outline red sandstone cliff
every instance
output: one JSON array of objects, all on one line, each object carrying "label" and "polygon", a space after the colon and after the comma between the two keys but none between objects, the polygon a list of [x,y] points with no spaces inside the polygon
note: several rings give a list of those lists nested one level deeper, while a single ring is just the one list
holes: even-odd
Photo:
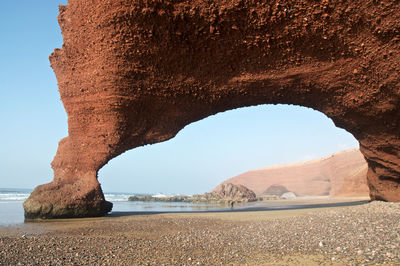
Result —
[{"label": "red sandstone cliff", "polygon": [[368,196],[369,192],[366,179],[367,171],[367,164],[363,156],[358,149],[354,149],[336,153],[327,157],[310,161],[278,166],[274,166],[246,172],[223,182],[243,185],[254,191],[257,194],[261,194],[272,185],[281,185],[301,196],[309,195],[314,196],[328,195],[333,196]]}]

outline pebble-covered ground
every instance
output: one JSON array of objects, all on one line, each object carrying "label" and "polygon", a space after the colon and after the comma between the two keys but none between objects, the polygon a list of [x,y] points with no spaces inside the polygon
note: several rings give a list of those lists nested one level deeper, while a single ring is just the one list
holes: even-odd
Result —
[{"label": "pebble-covered ground", "polygon": [[288,211],[248,213],[200,214],[178,214],[144,215],[59,222],[33,224],[20,228],[0,228],[0,265],[41,265],[45,264],[52,265],[98,265],[102,264],[125,265],[185,265],[246,264],[250,265],[273,264],[283,265],[342,264],[352,265],[373,264],[381,264],[400,265],[400,203],[373,202],[368,204],[357,206],[309,210],[297,213]]}]

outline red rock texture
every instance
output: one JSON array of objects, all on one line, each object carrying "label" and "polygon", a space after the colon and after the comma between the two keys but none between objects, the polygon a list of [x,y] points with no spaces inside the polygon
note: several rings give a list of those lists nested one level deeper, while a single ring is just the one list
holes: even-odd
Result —
[{"label": "red rock texture", "polygon": [[[281,0],[261,1],[245,0],[219,1],[103,0],[69,0],[68,5],[60,7],[59,22],[64,40],[63,47],[54,51],[49,57],[58,81],[60,94],[68,116],[69,135],[61,141],[52,165],[54,172],[54,181],[33,192],[27,203],[76,206],[81,206],[79,202],[101,201],[91,191],[98,191],[97,172],[107,162],[125,151],[139,146],[168,140],[186,125],[219,112],[241,107],[263,104],[293,104],[309,107],[322,112],[332,119],[338,127],[344,128],[357,138],[369,166],[368,177],[371,198],[392,201],[400,201],[399,119],[400,59],[400,2],[391,0],[319,1],[297,1]],[[54,190],[46,197],[46,189],[82,182],[94,186],[83,194],[67,189]],[[31,216],[41,215],[25,206],[26,213]],[[66,200],[66,193],[73,193]]]},{"label": "red rock texture", "polygon": [[[303,162],[286,165],[274,166],[256,170],[249,171],[224,181],[223,183],[241,184],[252,190],[257,194],[265,194],[266,191],[274,192],[274,191],[283,193],[285,188],[290,191],[294,192],[300,196],[368,196],[369,190],[367,184],[367,172],[368,166],[363,156],[357,148],[352,150],[343,151],[324,158]],[[276,195],[276,193],[271,194]]]}]

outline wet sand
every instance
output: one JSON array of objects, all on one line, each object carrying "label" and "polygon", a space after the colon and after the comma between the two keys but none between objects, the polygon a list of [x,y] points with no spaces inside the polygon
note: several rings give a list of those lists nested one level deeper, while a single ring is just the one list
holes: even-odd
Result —
[{"label": "wet sand", "polygon": [[[223,212],[214,212],[120,215],[102,218],[63,220],[25,224],[18,227],[0,227],[0,264],[44,264],[61,265],[80,264],[90,265],[97,264],[136,265],[140,264],[153,265],[190,265],[194,264],[207,265],[223,264],[274,265],[363,264],[383,263],[400,264],[400,204],[396,203],[373,202],[354,206],[311,208],[288,210]],[[297,201],[292,204],[304,204],[344,202],[340,200],[308,199],[303,202]]]}]

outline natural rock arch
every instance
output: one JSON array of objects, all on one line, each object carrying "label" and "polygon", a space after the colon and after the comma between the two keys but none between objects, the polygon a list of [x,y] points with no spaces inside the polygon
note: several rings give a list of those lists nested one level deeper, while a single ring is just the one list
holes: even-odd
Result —
[{"label": "natural rock arch", "polygon": [[53,162],[54,182],[37,187],[24,204],[26,218],[74,217],[103,215],[112,208],[105,200],[97,179],[97,171],[110,160],[127,150],[143,145],[168,140],[187,124],[225,110],[261,104],[294,104],[309,107],[322,112],[332,119],[338,127],[344,128],[355,136],[369,165],[368,178],[371,198],[400,202],[400,162],[399,155],[400,118],[399,114],[400,86],[400,7],[399,1],[335,1],[323,0],[318,2],[273,0],[264,2],[245,0],[224,1],[84,0],[69,0],[68,6],[60,6],[59,20],[65,44],[51,54],[50,60],[58,81],[60,94],[68,116],[69,136],[60,141],[58,150]]}]

